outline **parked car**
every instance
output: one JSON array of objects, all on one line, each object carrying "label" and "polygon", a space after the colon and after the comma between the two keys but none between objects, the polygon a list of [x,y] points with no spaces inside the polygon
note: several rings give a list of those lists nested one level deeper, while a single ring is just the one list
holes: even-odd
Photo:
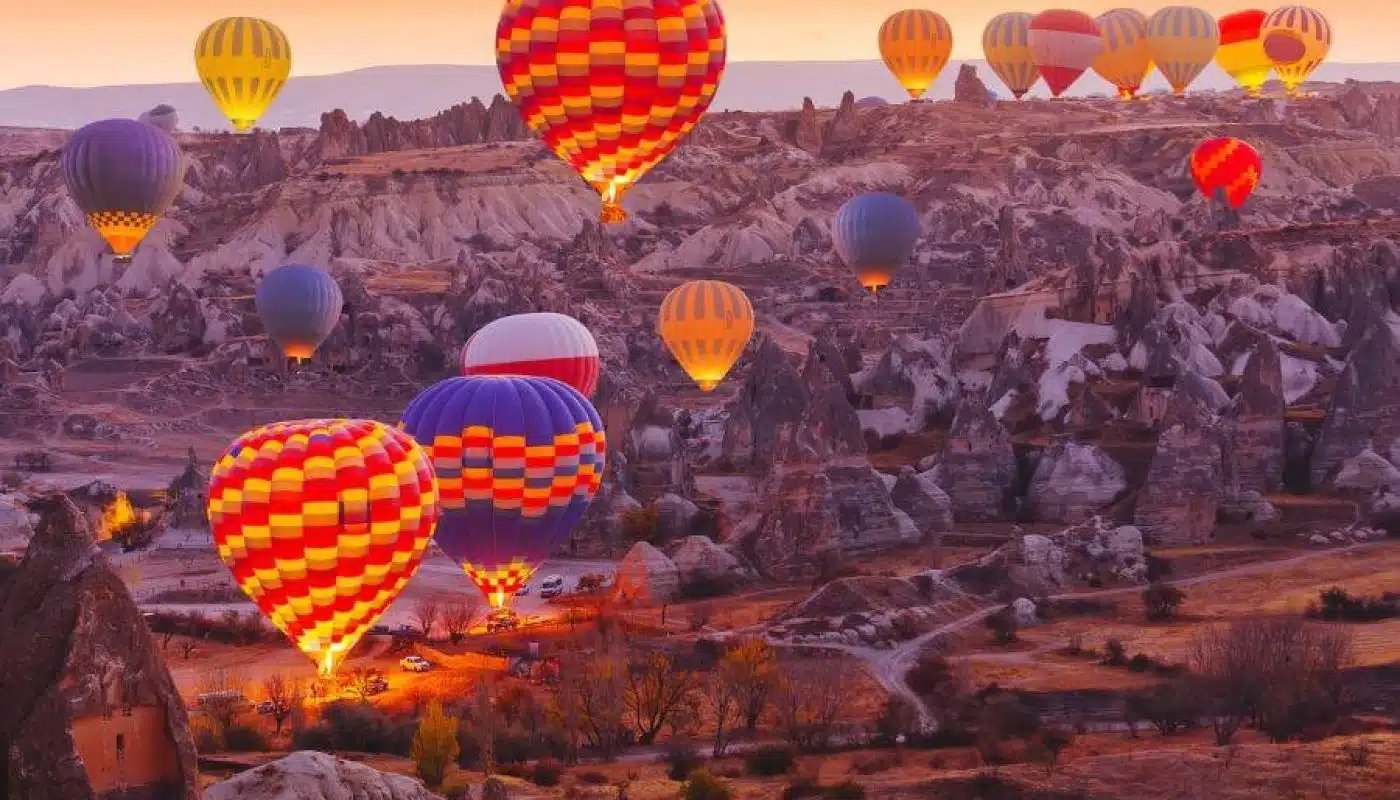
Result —
[{"label": "parked car", "polygon": [[557,597],[563,593],[564,583],[562,576],[556,574],[548,576],[540,583],[540,597],[546,599]]},{"label": "parked car", "polygon": [[522,586],[515,592],[515,596],[525,596],[529,594],[530,588],[528,584]]},{"label": "parked car", "polygon": [[388,635],[391,633],[390,629],[387,625],[377,624],[371,627],[369,631],[369,635]]},{"label": "parked car", "polygon": [[423,657],[415,655],[410,655],[403,658],[399,663],[400,667],[406,671],[415,672],[424,672],[428,671],[432,668],[432,664]]},{"label": "parked car", "polygon": [[509,609],[501,608],[493,611],[488,615],[486,623],[487,632],[492,633],[505,630],[515,630],[519,625],[519,619],[517,614]]},{"label": "parked car", "polygon": [[256,713],[260,715],[268,716],[273,714],[276,710],[276,706],[271,700],[265,700],[260,702],[256,706]]}]

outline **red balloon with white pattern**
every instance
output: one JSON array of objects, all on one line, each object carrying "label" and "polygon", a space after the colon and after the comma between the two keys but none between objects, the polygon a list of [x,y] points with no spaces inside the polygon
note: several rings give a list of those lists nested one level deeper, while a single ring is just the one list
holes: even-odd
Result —
[{"label": "red balloon with white pattern", "polygon": [[586,397],[591,396],[596,388],[600,372],[599,350],[595,339],[586,327],[573,317],[557,313],[527,313],[497,319],[477,331],[462,348],[462,372],[463,376],[484,375],[515,375],[553,378],[571,386]]}]

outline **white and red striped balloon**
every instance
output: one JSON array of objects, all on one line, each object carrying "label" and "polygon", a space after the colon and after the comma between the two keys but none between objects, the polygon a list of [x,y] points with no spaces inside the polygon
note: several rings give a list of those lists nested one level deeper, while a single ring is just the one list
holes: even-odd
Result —
[{"label": "white and red striped balloon", "polygon": [[600,369],[599,352],[595,339],[585,326],[572,317],[556,313],[527,313],[497,319],[477,331],[465,344],[462,351],[462,375],[519,375],[554,378],[568,384],[586,396],[591,396],[597,385]]},{"label": "white and red striped balloon", "polygon": [[1050,9],[1037,14],[1029,24],[1028,43],[1034,59],[1054,97],[1058,97],[1072,85],[1093,63],[1104,47],[1102,34],[1092,17],[1080,11],[1064,9]]}]

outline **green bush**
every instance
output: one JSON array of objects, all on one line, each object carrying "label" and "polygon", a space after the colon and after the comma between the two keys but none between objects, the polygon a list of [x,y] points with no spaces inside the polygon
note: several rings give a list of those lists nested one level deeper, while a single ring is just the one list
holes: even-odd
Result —
[{"label": "green bush", "polygon": [[683,796],[684,800],[731,800],[733,795],[727,784],[712,774],[707,770],[702,768],[692,772],[686,785]]},{"label": "green bush", "polygon": [[796,752],[793,748],[783,745],[772,745],[758,748],[748,753],[745,757],[746,770],[753,776],[765,777],[785,774],[791,771],[796,761]]},{"label": "green bush", "polygon": [[851,780],[847,780],[827,788],[822,796],[827,800],[864,800],[866,796],[866,791],[862,785]]},{"label": "green bush", "polygon": [[539,787],[552,787],[558,785],[564,769],[559,762],[552,759],[543,759],[535,763],[530,780]]}]

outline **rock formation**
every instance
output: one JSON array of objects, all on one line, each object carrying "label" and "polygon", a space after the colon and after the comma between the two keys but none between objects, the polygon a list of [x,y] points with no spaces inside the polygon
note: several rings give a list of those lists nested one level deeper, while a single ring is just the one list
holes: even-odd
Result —
[{"label": "rock formation", "polygon": [[618,596],[623,602],[641,605],[655,605],[667,603],[679,596],[680,580],[676,564],[662,552],[647,542],[638,542],[632,546],[619,564],[616,573],[615,588]]},{"label": "rock formation", "polygon": [[439,798],[414,779],[396,774],[381,772],[369,766],[315,751],[298,751],[240,774],[206,789],[205,800],[433,800]]},{"label": "rock formation", "polygon": [[419,120],[401,121],[375,111],[363,124],[353,122],[343,110],[337,109],[322,115],[319,136],[314,148],[321,159],[334,158],[429,147],[445,147],[486,142],[515,141],[527,138],[527,131],[513,104],[501,95],[496,95],[488,108],[477,98],[451,107],[433,117]]},{"label": "rock formation", "polygon": [[1089,518],[1117,498],[1127,487],[1126,476],[1122,467],[1107,454],[1095,447],[1068,441],[1056,441],[1042,454],[1027,491],[1027,498],[1033,518],[1039,521],[1077,524]]},{"label": "rock formation", "polygon": [[952,500],[954,518],[961,522],[995,521],[1006,518],[1008,497],[1016,476],[1016,461],[1009,436],[989,407],[976,399],[966,397],[959,405],[943,450],[942,487]]},{"label": "rock formation", "polygon": [[0,772],[0,796],[31,798],[107,798],[129,800],[199,797],[199,775],[185,707],[141,614],[126,587],[96,547],[80,510],[63,495],[42,496],[29,504],[41,518],[21,564],[0,595],[0,637],[8,653],[0,662],[0,749],[9,754],[9,771]]},{"label": "rock formation", "polygon": [[1219,386],[1191,372],[1179,378],[1163,422],[1164,430],[1160,436],[1144,484],[1137,497],[1134,521],[1148,542],[1155,545],[1182,545],[1203,543],[1213,537],[1223,486],[1220,422],[1209,405],[1213,398],[1204,388],[1213,386],[1219,392]]},{"label": "rock formation", "polygon": [[1235,396],[1235,419],[1231,429],[1232,465],[1238,489],[1267,493],[1278,491],[1282,484],[1285,449],[1285,423],[1283,417],[1286,406],[1280,357],[1272,339],[1266,335],[1259,337]]},{"label": "rock formation", "polygon": [[987,88],[978,75],[975,65],[965,63],[960,66],[954,87],[954,101],[968,103],[983,106],[991,105],[991,95]]}]

